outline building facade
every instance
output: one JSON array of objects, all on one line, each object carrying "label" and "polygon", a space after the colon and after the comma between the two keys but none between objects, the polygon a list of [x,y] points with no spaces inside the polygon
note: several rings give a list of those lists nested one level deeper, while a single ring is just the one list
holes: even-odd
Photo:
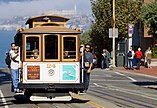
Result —
[{"label": "building facade", "polygon": [[[143,25],[142,26],[142,32],[140,42],[141,45],[140,45],[144,51],[149,47],[150,47],[154,46],[157,42],[157,40],[154,39],[153,36],[148,33],[149,29],[149,28]],[[146,4],[154,1],[156,0],[144,0],[145,5]]]}]

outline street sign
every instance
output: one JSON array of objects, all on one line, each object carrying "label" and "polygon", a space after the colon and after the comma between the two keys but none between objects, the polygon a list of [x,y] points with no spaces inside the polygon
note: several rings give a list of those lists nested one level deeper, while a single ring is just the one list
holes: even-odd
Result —
[{"label": "street sign", "polygon": [[[112,32],[112,28],[109,28],[109,38],[112,38],[113,37]],[[118,38],[118,28],[115,28],[115,38]]]},{"label": "street sign", "polygon": [[128,36],[131,37],[132,37],[133,31],[134,24],[133,26],[133,24],[129,24],[128,27]]}]

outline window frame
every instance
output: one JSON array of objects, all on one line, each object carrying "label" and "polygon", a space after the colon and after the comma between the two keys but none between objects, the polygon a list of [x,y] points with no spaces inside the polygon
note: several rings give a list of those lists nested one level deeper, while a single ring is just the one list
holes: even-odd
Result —
[{"label": "window frame", "polygon": [[[62,47],[61,51],[62,49],[62,55],[61,53],[62,57],[62,61],[78,61],[78,35],[62,35]],[[64,58],[64,37],[75,37],[76,41],[76,47],[75,45],[76,49],[76,58],[75,59],[73,58],[67,58],[69,59]]]},{"label": "window frame", "polygon": [[[33,34],[35,35],[25,35],[24,42],[24,46],[25,44],[24,49],[24,60],[27,61],[41,61],[41,35]],[[26,49],[27,45],[27,41],[26,43],[28,37],[29,38],[30,37],[38,37],[39,39],[39,58],[37,59],[28,59],[26,58],[26,54],[27,50],[26,52],[27,47]]]}]

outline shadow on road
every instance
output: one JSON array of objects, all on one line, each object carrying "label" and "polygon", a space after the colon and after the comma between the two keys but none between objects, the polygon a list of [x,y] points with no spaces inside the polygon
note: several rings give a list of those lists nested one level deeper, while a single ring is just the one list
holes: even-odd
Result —
[{"label": "shadow on road", "polygon": [[6,103],[2,102],[0,102],[0,107],[3,107],[7,105],[8,106],[14,105],[14,104],[18,105],[17,104],[21,105],[19,104],[23,105],[21,104],[37,104],[35,105],[43,103],[51,104],[54,103],[52,104],[59,103],[69,104],[74,103],[86,103],[90,101],[91,100],[84,100],[83,98],[83,100],[75,98],[74,98],[70,101],[69,102],[65,101],[57,101],[59,102],[55,101],[56,102],[52,101],[53,102],[45,101],[46,102],[40,101],[36,102],[28,100],[24,95],[16,95],[14,96],[0,97],[0,99],[5,98],[5,99],[8,98],[7,100],[8,100]]},{"label": "shadow on road", "polygon": [[143,86],[156,85],[157,87],[157,81],[153,82],[131,82],[134,84],[139,86]]},{"label": "shadow on road", "polygon": [[[2,102],[0,102],[0,107],[10,106],[14,104],[13,103],[9,101],[6,101],[6,103]],[[14,97],[12,96],[8,96],[6,97],[0,97],[0,99],[5,99],[3,98],[8,99],[10,98],[11,99]]]},{"label": "shadow on road", "polygon": [[11,81],[11,76],[8,69],[0,69],[0,85],[5,84],[11,83],[8,81]]},{"label": "shadow on road", "polygon": [[157,81],[153,81],[155,82],[132,82],[133,84],[143,87],[151,89],[153,89],[157,90]]}]

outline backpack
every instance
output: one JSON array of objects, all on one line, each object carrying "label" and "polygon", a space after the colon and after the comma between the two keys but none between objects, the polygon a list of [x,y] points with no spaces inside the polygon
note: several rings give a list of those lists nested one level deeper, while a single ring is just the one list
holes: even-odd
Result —
[{"label": "backpack", "polygon": [[9,50],[6,54],[5,62],[9,67],[11,63],[10,55],[9,54]]},{"label": "backpack", "polygon": [[127,54],[128,57],[132,57],[132,51],[129,51]]}]

